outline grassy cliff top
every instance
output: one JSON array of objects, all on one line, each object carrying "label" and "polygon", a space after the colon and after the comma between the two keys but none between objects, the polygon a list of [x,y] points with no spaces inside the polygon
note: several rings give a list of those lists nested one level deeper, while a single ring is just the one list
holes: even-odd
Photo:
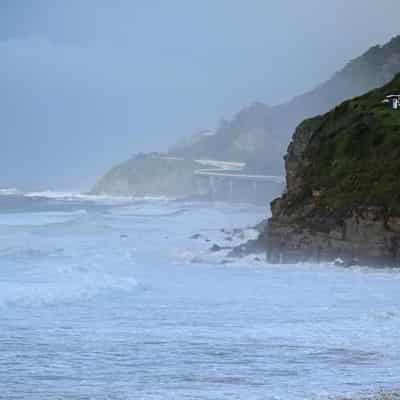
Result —
[{"label": "grassy cliff top", "polygon": [[301,170],[296,172],[301,176],[302,184],[301,197],[310,199],[317,191],[320,197],[318,201],[319,207],[326,210],[349,209],[360,206],[383,206],[391,214],[400,215],[400,110],[393,110],[390,105],[381,103],[387,94],[400,94],[400,75],[397,75],[388,85],[346,102],[323,116],[305,121],[302,125],[302,129],[312,129],[313,133],[303,155]]}]

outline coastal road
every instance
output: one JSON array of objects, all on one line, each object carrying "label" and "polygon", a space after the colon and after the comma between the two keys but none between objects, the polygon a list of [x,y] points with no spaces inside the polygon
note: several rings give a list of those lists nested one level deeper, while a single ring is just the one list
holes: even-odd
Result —
[{"label": "coastal road", "polygon": [[[234,180],[244,180],[254,182],[269,182],[279,184],[285,184],[285,177],[272,175],[250,174],[242,173],[247,163],[228,161],[202,159],[194,160],[194,161],[204,167],[194,171],[194,176],[204,176],[211,177],[230,178]],[[166,159],[177,160],[184,160],[184,158],[172,157],[162,157]]]}]

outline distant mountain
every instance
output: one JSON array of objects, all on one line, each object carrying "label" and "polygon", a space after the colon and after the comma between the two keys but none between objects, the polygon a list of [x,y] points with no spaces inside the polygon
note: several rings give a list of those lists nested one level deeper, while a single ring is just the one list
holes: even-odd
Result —
[{"label": "distant mountain", "polygon": [[173,145],[169,151],[169,153],[179,153],[185,149],[188,149],[200,143],[206,138],[212,136],[216,135],[216,130],[208,129],[203,129],[196,131],[197,132],[190,136],[186,136],[182,138],[176,143]]},{"label": "distant mountain", "polygon": [[110,170],[100,179],[92,190],[93,194],[107,194],[127,196],[159,196],[184,197],[195,193],[195,185],[193,179],[193,175],[195,170],[201,167],[196,161],[170,158],[157,153],[151,153],[149,154],[139,154],[124,162],[115,166]]},{"label": "distant mountain", "polygon": [[[105,193],[131,195],[167,195],[179,197],[186,195],[193,195],[196,191],[191,177],[198,166],[193,160],[205,159],[247,162],[247,172],[284,175],[283,158],[295,128],[303,120],[326,112],[343,101],[365,93],[390,81],[400,69],[400,35],[385,45],[373,47],[360,57],[350,62],[329,80],[313,90],[295,98],[287,103],[271,107],[259,102],[255,103],[239,111],[231,121],[222,121],[217,130],[204,129],[178,143],[163,158],[153,154],[137,156],[113,168],[102,177],[93,190],[96,193]],[[175,157],[184,160],[175,160]]]},{"label": "distant mountain", "polygon": [[400,70],[400,35],[383,46],[374,46],[361,56],[351,61],[340,71],[327,81],[314,89],[283,104],[271,107],[261,103],[255,103],[237,113],[231,121],[224,121],[214,135],[197,136],[193,143],[179,146],[171,151],[171,154],[191,158],[209,158],[222,160],[243,161],[247,162],[250,169],[277,174],[283,174],[283,158],[292,135],[297,125],[303,120],[324,113],[345,100],[365,93],[389,82]]}]

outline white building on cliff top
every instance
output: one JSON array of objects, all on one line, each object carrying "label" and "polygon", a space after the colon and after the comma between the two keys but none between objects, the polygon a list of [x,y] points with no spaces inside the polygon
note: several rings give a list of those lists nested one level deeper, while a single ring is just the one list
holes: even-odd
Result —
[{"label": "white building on cliff top", "polygon": [[393,110],[397,110],[400,109],[400,94],[396,94],[392,95],[389,95],[384,98],[383,103],[390,104],[392,105]]}]

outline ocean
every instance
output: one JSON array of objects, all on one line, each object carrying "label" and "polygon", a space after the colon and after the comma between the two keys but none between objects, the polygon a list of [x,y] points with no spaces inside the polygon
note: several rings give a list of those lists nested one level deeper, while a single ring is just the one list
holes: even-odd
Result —
[{"label": "ocean", "polygon": [[[207,399],[274,400],[358,398],[366,394],[398,387],[400,382],[400,270],[356,267],[347,269],[329,265],[268,265],[263,255],[230,260],[226,250],[211,252],[213,244],[230,247],[258,234],[251,227],[266,217],[266,208],[243,204],[200,203],[154,198],[131,199],[49,192],[24,194],[14,190],[2,190],[0,194],[0,399],[47,399],[152,400]],[[239,234],[233,228],[243,228]]]}]

